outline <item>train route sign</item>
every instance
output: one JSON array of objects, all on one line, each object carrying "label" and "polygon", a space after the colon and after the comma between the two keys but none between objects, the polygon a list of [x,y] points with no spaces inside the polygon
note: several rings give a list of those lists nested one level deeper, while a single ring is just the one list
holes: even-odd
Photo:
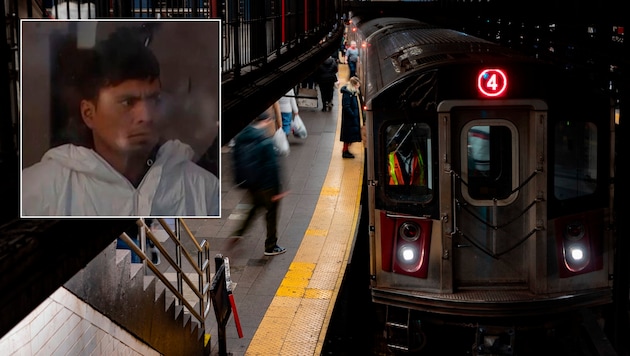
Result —
[{"label": "train route sign", "polygon": [[504,94],[507,88],[508,81],[506,73],[500,69],[484,69],[479,73],[477,80],[477,88],[481,94],[487,97],[498,97]]}]

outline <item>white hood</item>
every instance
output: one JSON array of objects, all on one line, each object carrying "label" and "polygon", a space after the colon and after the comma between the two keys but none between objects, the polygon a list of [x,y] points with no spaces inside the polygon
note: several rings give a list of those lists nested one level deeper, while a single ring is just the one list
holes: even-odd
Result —
[{"label": "white hood", "polygon": [[165,142],[159,149],[155,161],[136,189],[127,179],[111,167],[100,155],[88,148],[67,144],[48,150],[40,162],[24,170],[22,174],[22,216],[219,216],[219,181],[214,175],[192,162],[193,152],[191,147],[177,140]]}]

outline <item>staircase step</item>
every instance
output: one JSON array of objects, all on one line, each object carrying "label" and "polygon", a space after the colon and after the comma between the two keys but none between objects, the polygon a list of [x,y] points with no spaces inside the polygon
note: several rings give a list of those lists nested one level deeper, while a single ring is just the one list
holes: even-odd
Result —
[{"label": "staircase step", "polygon": [[[200,324],[183,305],[179,304],[173,294],[143,263],[131,263],[132,250],[126,249],[118,249],[116,238],[110,245],[67,283],[67,288],[107,316],[158,350],[163,350],[168,354],[199,354],[198,350],[204,348],[203,343],[206,331],[202,329]],[[185,285],[187,302],[197,304],[197,297],[190,298],[189,286]],[[170,272],[165,274],[175,282],[176,273]],[[170,267],[164,261],[161,270],[168,271]],[[159,240],[168,236],[162,229]],[[186,274],[191,280],[196,281],[196,275]]]},{"label": "staircase step", "polygon": [[118,266],[126,261],[130,261],[127,263],[131,263],[131,251],[126,249],[116,249],[115,255],[116,257],[116,265]]},{"label": "staircase step", "polygon": [[144,276],[144,280],[143,278],[144,283],[143,287],[147,292],[151,292],[151,290],[152,288],[152,292],[155,294],[156,277],[152,276]]},{"label": "staircase step", "polygon": [[140,276],[144,277],[144,265],[141,263],[131,263],[130,270],[130,278],[132,279],[139,278],[136,276]]}]

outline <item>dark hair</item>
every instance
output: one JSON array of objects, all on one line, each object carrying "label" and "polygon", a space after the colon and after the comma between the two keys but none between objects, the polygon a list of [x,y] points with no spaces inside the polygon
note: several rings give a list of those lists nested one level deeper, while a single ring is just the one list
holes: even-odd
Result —
[{"label": "dark hair", "polygon": [[160,75],[160,68],[157,59],[151,50],[145,46],[143,39],[138,35],[142,32],[127,27],[116,29],[107,39],[98,43],[88,56],[88,62],[84,69],[83,78],[79,83],[79,91],[82,99],[96,99],[101,88],[118,85],[126,80],[135,79],[146,79],[151,80],[158,79]]}]

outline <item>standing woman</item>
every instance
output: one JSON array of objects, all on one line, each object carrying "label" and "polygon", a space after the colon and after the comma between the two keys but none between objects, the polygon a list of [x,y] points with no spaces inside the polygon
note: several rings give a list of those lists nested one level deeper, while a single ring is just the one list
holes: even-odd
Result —
[{"label": "standing woman", "polygon": [[342,158],[354,158],[354,156],[349,150],[349,146],[354,142],[362,142],[361,129],[361,115],[360,94],[359,90],[360,84],[359,78],[355,77],[351,77],[348,83],[341,88],[340,91],[342,95],[342,119],[340,133],[340,140],[343,144]]}]

